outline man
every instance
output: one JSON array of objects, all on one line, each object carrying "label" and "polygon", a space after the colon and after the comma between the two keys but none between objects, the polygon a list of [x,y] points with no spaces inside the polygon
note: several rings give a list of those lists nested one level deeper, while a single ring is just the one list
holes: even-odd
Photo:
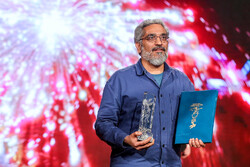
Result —
[{"label": "man", "polygon": [[[180,154],[180,145],[174,145],[174,139],[175,127],[178,104],[180,95],[182,91],[193,91],[194,87],[186,75],[179,71],[168,66],[165,62],[168,56],[168,41],[169,33],[168,29],[161,20],[155,19],[153,20],[145,20],[135,29],[134,38],[135,45],[141,58],[137,63],[124,69],[119,70],[113,74],[111,78],[108,80],[104,89],[103,96],[95,126],[97,135],[112,147],[111,160],[111,166],[127,167],[130,166],[136,167],[137,166],[149,167],[154,166],[181,166]],[[137,137],[143,134],[138,131],[141,108],[144,92],[147,92],[157,97],[156,100],[152,131],[153,135],[153,141],[150,137],[140,142]],[[205,146],[201,140],[191,138],[183,153],[183,157],[190,154],[190,147],[198,147]]]}]

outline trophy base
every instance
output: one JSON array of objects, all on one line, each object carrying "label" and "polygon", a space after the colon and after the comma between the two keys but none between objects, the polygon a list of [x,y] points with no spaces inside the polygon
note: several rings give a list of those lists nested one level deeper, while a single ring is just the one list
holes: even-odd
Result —
[{"label": "trophy base", "polygon": [[141,141],[145,140],[149,137],[151,137],[150,143],[151,142],[153,142],[153,134],[143,133],[143,134],[137,137],[139,141]]}]

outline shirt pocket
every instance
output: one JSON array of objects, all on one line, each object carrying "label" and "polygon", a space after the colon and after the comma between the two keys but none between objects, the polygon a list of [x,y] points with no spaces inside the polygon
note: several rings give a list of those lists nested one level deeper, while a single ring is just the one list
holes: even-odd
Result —
[{"label": "shirt pocket", "polygon": [[137,102],[135,108],[133,112],[132,119],[131,127],[130,130],[130,134],[138,130],[139,128],[139,124],[141,113],[142,102]]},{"label": "shirt pocket", "polygon": [[179,107],[180,95],[179,95],[174,94],[170,95],[170,101],[171,111],[171,115],[172,121],[175,121],[176,119]]}]

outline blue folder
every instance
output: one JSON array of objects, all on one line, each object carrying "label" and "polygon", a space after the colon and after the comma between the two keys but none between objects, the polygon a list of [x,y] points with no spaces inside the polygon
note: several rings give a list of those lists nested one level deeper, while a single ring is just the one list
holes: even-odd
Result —
[{"label": "blue folder", "polygon": [[204,91],[198,91],[182,92],[180,102],[178,115],[177,122],[175,137],[175,144],[184,144],[189,143],[189,139],[192,138],[196,138],[200,139],[205,143],[211,143],[212,139],[214,120],[218,95],[218,91],[216,90],[206,90]]}]

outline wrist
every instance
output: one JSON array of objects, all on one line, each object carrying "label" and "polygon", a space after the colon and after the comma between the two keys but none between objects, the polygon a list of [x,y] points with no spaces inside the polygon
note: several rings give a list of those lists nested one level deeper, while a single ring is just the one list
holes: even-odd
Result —
[{"label": "wrist", "polygon": [[129,138],[128,140],[129,136],[128,134],[124,139],[123,142],[123,146],[125,147],[129,146],[128,142]]}]

